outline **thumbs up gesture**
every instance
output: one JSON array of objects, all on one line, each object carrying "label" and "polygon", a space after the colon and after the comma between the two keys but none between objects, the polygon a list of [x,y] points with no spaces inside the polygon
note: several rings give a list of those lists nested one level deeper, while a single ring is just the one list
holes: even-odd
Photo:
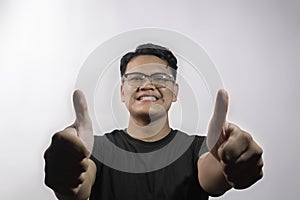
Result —
[{"label": "thumbs up gesture", "polygon": [[72,197],[77,195],[81,191],[79,186],[83,185],[86,180],[89,173],[86,173],[93,164],[89,158],[92,151],[94,139],[93,135],[92,124],[88,112],[87,104],[84,95],[81,91],[78,90],[73,93],[73,102],[76,115],[76,119],[73,125],[70,126],[61,131],[54,134],[50,145],[44,154],[45,163],[45,184],[56,192],[56,195],[60,195]]},{"label": "thumbs up gesture", "polygon": [[250,134],[243,130],[242,130],[236,125],[227,122],[226,118],[228,107],[228,93],[224,90],[219,90],[216,99],[215,109],[209,125],[207,139],[207,145],[211,153],[221,164],[223,171],[223,173],[228,183],[233,187],[237,189],[241,189],[246,188],[253,184],[257,181],[262,178],[263,174],[262,169],[263,164],[262,157],[262,149],[253,139]]},{"label": "thumbs up gesture", "polygon": [[93,133],[92,124],[91,120],[89,116],[88,109],[85,97],[83,93],[80,90],[76,90],[73,95],[73,102],[76,115],[76,120],[73,126],[77,132],[77,136],[80,138],[89,154],[90,155],[92,151],[94,142],[94,138]]}]

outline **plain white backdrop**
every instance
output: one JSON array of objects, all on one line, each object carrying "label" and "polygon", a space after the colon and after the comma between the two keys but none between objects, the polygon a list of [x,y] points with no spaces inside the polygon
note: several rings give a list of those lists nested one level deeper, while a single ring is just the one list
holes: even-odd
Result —
[{"label": "plain white backdrop", "polygon": [[26,1],[0,0],[0,7],[0,123],[1,131],[0,136],[1,184],[0,191],[1,199],[17,200],[15,199],[51,200],[55,198],[51,190],[43,184],[43,152],[49,144],[52,134],[73,122],[74,116],[71,101],[71,97],[79,70],[85,60],[94,49],[107,40],[120,33],[138,28],[153,27],[177,31],[192,39],[203,47],[216,66],[230,95],[230,105],[228,119],[252,133],[253,137],[264,148],[265,175],[262,180],[250,188],[243,191],[232,190],[217,199],[231,200],[250,199],[264,200],[269,199],[297,199],[300,182],[299,161],[299,144],[300,83],[299,79],[300,69],[300,0],[215,1],[180,1],[168,0],[164,1],[154,0],[150,1],[128,0],[111,1],[97,0],[88,1],[30,0]]}]

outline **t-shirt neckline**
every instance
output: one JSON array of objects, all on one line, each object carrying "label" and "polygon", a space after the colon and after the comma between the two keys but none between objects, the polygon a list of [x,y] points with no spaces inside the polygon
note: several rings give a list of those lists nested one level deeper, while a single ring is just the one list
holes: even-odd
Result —
[{"label": "t-shirt neckline", "polygon": [[121,130],[121,133],[130,141],[135,143],[140,144],[144,146],[157,146],[163,144],[165,144],[171,141],[175,136],[177,131],[171,128],[170,132],[164,137],[156,141],[144,141],[133,137],[128,134],[127,129],[126,127],[125,129]]}]

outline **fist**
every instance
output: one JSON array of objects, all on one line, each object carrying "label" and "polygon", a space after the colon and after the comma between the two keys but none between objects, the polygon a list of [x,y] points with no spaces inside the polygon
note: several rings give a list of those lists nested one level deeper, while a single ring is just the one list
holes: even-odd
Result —
[{"label": "fist", "polygon": [[228,93],[224,90],[220,90],[217,95],[216,103],[214,113],[210,122],[208,132],[207,141],[207,145],[210,151],[213,155],[222,165],[224,175],[230,185],[237,189],[243,189],[250,186],[262,178],[263,174],[262,168],[263,164],[262,156],[263,150],[253,139],[250,134],[242,130],[236,125],[227,122],[226,118],[228,107]]},{"label": "fist", "polygon": [[263,164],[262,155],[263,151],[259,145],[253,140],[250,134],[242,130],[237,126],[233,124],[228,123],[227,127],[224,129],[225,135],[224,140],[218,148],[217,146],[217,154],[216,156],[220,161],[224,168],[224,174],[226,178],[231,186],[237,189],[243,189],[249,187],[257,181],[262,178],[263,174],[262,168]]},{"label": "fist", "polygon": [[50,145],[44,154],[45,164],[45,184],[59,194],[69,196],[75,195],[79,191],[79,187],[85,179],[86,173],[84,173],[88,170],[91,161],[89,159],[93,145],[93,137],[92,124],[88,114],[87,106],[85,98],[81,91],[75,91],[73,95],[73,100],[76,116],[74,124],[61,131],[54,134]]}]

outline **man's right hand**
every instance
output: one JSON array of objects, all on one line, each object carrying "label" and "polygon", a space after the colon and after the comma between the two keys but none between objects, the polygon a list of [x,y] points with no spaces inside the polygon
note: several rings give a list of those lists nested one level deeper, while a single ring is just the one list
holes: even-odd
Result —
[{"label": "man's right hand", "polygon": [[73,95],[73,102],[76,115],[76,119],[74,124],[66,128],[62,131],[58,132],[53,135],[51,143],[44,155],[45,163],[45,184],[52,189],[53,189],[56,195],[60,199],[84,199],[89,197],[90,190],[95,178],[96,167],[94,163],[89,159],[93,146],[94,139],[93,135],[92,124],[88,112],[87,104],[84,95],[80,90],[76,90]]}]

